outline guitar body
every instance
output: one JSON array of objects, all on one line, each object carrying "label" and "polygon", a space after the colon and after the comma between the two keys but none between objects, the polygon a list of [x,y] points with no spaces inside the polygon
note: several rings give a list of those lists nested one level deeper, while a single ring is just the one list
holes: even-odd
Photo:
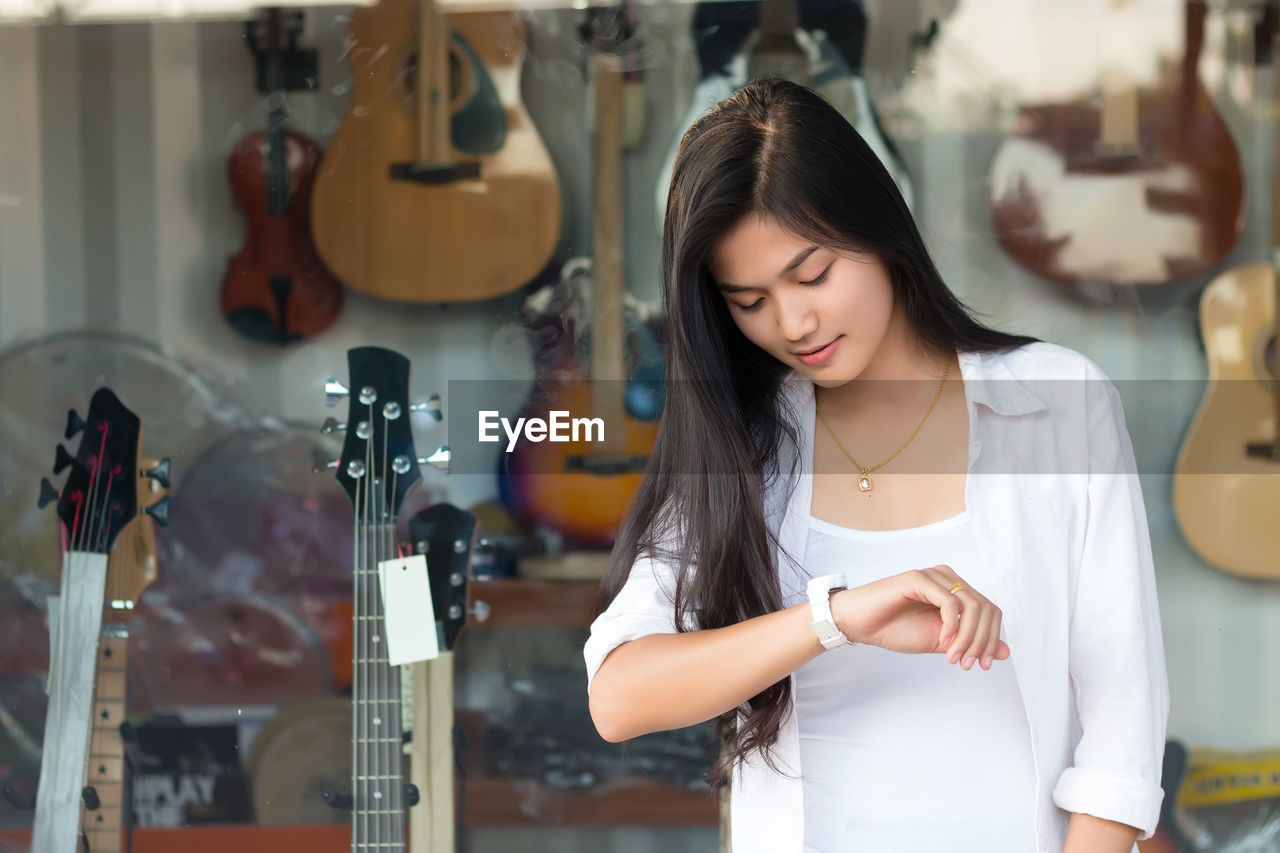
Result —
[{"label": "guitar body", "polygon": [[1277,309],[1275,271],[1268,263],[1237,268],[1217,277],[1206,289],[1200,301],[1200,321],[1208,359],[1209,383],[1180,449],[1173,479],[1174,514],[1188,543],[1205,561],[1230,574],[1256,578],[1280,578],[1280,494],[1276,477],[1280,463],[1243,452],[1247,444],[1272,440],[1277,431],[1273,384],[1280,380],[1280,362],[1273,324]]},{"label": "guitar body", "polygon": [[285,149],[288,207],[283,216],[270,213],[269,141],[265,132],[250,133],[237,144],[228,162],[228,175],[236,205],[247,219],[245,242],[238,253],[230,257],[220,290],[220,309],[231,325],[246,339],[267,343],[286,343],[313,336],[333,324],[343,304],[342,287],[319,258],[312,237],[309,215],[313,185],[323,154],[318,144],[301,133],[289,129],[281,134]]},{"label": "guitar body", "polygon": [[1078,287],[1163,285],[1205,273],[1222,261],[1237,241],[1244,227],[1245,199],[1241,158],[1225,123],[1199,80],[1197,59],[1203,29],[1204,5],[1187,3],[1187,49],[1181,65],[1169,65],[1152,88],[1139,90],[1102,72],[1103,96],[1023,106],[1009,136],[999,147],[991,165],[989,208],[999,243],[1017,264],[1049,280]]},{"label": "guitar body", "polygon": [[450,14],[451,153],[456,162],[479,162],[481,178],[431,185],[392,177],[392,166],[417,161],[418,118],[411,65],[416,59],[416,0],[383,0],[375,6],[352,10],[350,28],[353,87],[350,110],[330,144],[315,187],[311,220],[318,249],[328,266],[350,287],[378,298],[411,302],[450,302],[488,298],[517,290],[538,275],[550,257],[561,229],[560,188],[548,153],[519,98],[519,73],[525,53],[522,24],[516,12]]},{"label": "guitar body", "polygon": [[[628,416],[602,416],[608,429],[621,427],[616,435],[606,433],[606,443],[579,441],[559,443],[522,441],[511,454],[502,454],[506,464],[499,476],[503,502],[526,529],[551,529],[562,535],[567,546],[586,548],[610,548],[639,483],[648,457],[656,441],[659,423]],[[575,417],[595,417],[601,398],[614,389],[621,395],[624,382],[593,382],[569,377],[544,379],[535,384],[530,406],[521,416],[549,419],[551,411],[568,411]],[[582,459],[599,464],[607,470],[582,470]],[[608,472],[614,459],[624,473]],[[623,410],[620,405],[609,410]]]}]

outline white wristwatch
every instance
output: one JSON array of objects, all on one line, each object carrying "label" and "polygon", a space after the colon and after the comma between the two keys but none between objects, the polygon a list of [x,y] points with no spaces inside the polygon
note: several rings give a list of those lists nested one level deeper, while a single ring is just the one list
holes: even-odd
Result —
[{"label": "white wristwatch", "polygon": [[828,650],[853,645],[835,623],[830,604],[830,593],[848,588],[844,575],[834,574],[813,578],[806,584],[812,619],[811,625],[823,647]]}]

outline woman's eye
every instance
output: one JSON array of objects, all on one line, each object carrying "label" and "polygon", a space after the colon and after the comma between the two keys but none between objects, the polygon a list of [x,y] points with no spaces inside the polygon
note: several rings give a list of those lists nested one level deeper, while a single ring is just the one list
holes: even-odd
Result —
[{"label": "woman's eye", "polygon": [[800,284],[807,286],[814,286],[823,283],[826,279],[831,269],[832,264],[829,264],[818,276],[811,280],[807,281],[801,281]]},{"label": "woman's eye", "polygon": [[759,308],[764,301],[763,297],[748,305],[738,305],[739,308],[744,311],[753,311]]}]

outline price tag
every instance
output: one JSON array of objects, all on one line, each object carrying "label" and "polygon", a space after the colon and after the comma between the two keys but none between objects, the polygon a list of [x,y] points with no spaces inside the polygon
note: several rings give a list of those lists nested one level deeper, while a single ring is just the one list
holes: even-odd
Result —
[{"label": "price tag", "polygon": [[439,647],[436,623],[425,556],[416,554],[407,558],[383,561],[378,564],[380,584],[384,606],[384,624],[388,663],[392,666],[439,658]]}]

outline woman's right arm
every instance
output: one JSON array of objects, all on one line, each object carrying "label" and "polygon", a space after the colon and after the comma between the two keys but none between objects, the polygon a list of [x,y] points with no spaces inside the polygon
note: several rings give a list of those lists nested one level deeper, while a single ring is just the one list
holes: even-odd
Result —
[{"label": "woman's right arm", "polygon": [[[590,713],[600,735],[613,743],[653,732],[698,724],[734,709],[824,651],[811,627],[808,602],[722,628],[674,633],[674,627],[643,632],[645,621],[654,629],[656,616],[636,612],[663,600],[650,565],[633,574],[612,606],[592,626],[593,636],[587,647]],[[905,653],[948,653],[950,660],[971,669],[970,657],[988,670],[993,661],[1007,658],[1010,650],[999,638],[1001,612],[976,591],[947,592],[959,578],[947,565],[898,574],[863,586],[835,593],[831,600],[834,620],[850,640]],[[594,669],[591,664],[611,632],[625,639],[613,645]],[[616,633],[615,624],[623,625],[632,635]]]}]

